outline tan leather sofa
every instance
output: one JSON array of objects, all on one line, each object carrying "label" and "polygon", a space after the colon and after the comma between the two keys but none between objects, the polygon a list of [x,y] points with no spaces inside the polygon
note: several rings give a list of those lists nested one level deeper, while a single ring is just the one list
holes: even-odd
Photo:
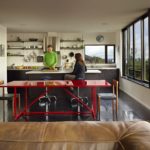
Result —
[{"label": "tan leather sofa", "polygon": [[31,122],[20,122],[0,123],[0,150],[150,150],[150,123],[144,121],[132,122],[97,122],[92,121],[88,122]]}]

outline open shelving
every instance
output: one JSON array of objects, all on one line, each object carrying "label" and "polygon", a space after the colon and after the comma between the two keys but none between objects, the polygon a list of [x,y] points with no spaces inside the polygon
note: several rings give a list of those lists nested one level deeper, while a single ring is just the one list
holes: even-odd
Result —
[{"label": "open shelving", "polygon": [[63,50],[80,50],[84,49],[84,47],[83,42],[85,41],[80,38],[75,38],[77,39],[60,39],[60,44],[61,42],[60,47],[60,49]]},{"label": "open shelving", "polygon": [[24,57],[24,55],[6,55],[9,56],[15,56]]},{"label": "open shelving", "polygon": [[65,40],[61,39],[60,42],[84,42],[84,40]]},{"label": "open shelving", "polygon": [[[44,48],[43,44],[44,44],[42,40],[32,41],[26,40],[24,41],[7,41],[8,49],[9,50],[43,50],[43,46]],[[37,47],[40,46],[42,47]]]}]

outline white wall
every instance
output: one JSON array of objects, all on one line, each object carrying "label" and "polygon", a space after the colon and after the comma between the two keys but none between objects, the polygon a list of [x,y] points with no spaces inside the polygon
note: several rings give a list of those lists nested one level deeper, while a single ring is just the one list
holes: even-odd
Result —
[{"label": "white wall", "polygon": [[120,78],[120,89],[135,99],[143,105],[149,109],[150,109],[150,89],[142,86],[135,83],[122,78]]},{"label": "white wall", "polygon": [[[116,33],[60,33],[57,35],[61,38],[59,39],[72,40],[77,40],[75,39],[79,38],[84,40],[83,44],[85,45],[88,44],[116,44]],[[70,59],[69,60],[71,63],[75,61],[74,58],[69,58],[69,53],[72,52],[77,53],[81,53],[83,56],[84,58],[84,49],[82,50],[59,50],[61,51],[61,55],[68,55],[66,56]],[[100,43],[96,41],[96,36],[99,35],[100,35],[100,34],[104,36],[104,41],[100,42]],[[71,46],[70,47],[74,44],[78,44],[76,45],[80,44],[79,45],[83,43],[69,43],[71,44],[67,46]],[[65,59],[64,61],[63,59],[61,64],[63,65],[65,63]],[[66,46],[66,45],[62,45],[65,46]]]},{"label": "white wall", "polygon": [[2,44],[4,46],[4,50],[5,50],[4,56],[0,56],[0,80],[4,80],[5,84],[7,81],[7,54],[6,56],[7,52],[7,42],[6,44],[7,39],[6,41],[7,37],[6,28],[0,25],[0,46]]},{"label": "white wall", "polygon": [[[119,84],[120,89],[135,99],[143,105],[149,109],[150,109],[150,89],[135,83],[130,81],[123,78],[122,79],[122,74],[120,74],[120,86]],[[116,35],[116,48],[117,46],[119,47],[119,51],[117,53],[119,54],[117,54],[118,56],[117,61],[117,65],[120,69],[120,72],[122,72],[122,39],[121,32],[117,32]]]},{"label": "white wall", "polygon": [[[85,33],[83,34],[84,44],[115,44],[116,42],[116,34],[117,33],[113,32],[108,33],[110,32],[106,33]],[[96,36],[99,35],[100,35],[100,34],[104,36],[104,41],[100,42],[100,43],[96,41]]]}]

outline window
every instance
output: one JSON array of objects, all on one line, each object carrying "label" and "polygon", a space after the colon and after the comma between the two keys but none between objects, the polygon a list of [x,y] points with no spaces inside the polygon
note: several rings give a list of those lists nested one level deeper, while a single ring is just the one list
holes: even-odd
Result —
[{"label": "window", "polygon": [[147,16],[144,20],[144,81],[149,81],[150,80],[149,77],[150,66],[149,65],[149,39],[148,32],[149,34],[148,22],[148,18]]},{"label": "window", "polygon": [[149,78],[150,72],[149,73],[150,69],[149,55],[150,50],[149,45],[149,20],[148,13],[141,17],[133,23],[128,26],[122,30],[123,34],[123,75],[129,79],[132,79],[132,81],[135,81],[143,85],[148,86],[150,85],[150,76]]},{"label": "window", "polygon": [[134,58],[134,72],[135,78],[141,80],[142,78],[142,72],[141,68],[142,70],[141,59],[142,55],[141,57],[142,50],[140,49],[142,48],[141,43],[142,42],[141,39],[141,20],[137,22],[134,24],[134,38],[135,36],[134,40],[134,44],[135,42],[134,47],[135,47],[134,50],[135,55]]},{"label": "window", "polygon": [[114,46],[107,46],[107,63],[115,63],[115,59],[114,56],[115,58],[114,53],[115,53],[114,50]]},{"label": "window", "polygon": [[111,63],[115,63],[115,46],[113,45],[85,45],[85,60],[87,64],[98,64]]},{"label": "window", "polygon": [[134,67],[133,59],[134,61],[133,56],[133,26],[130,26],[129,31],[129,36],[130,34],[129,39],[129,46],[128,59],[128,74],[131,78],[132,77],[134,76],[133,65]]},{"label": "window", "polygon": [[127,51],[128,53],[127,48],[127,30],[125,30],[123,35],[123,39],[124,43],[123,41],[124,46],[123,44],[124,50],[124,58],[123,56],[124,60],[124,74],[127,75],[128,75],[128,59],[127,61],[128,56],[127,58],[128,54]]}]

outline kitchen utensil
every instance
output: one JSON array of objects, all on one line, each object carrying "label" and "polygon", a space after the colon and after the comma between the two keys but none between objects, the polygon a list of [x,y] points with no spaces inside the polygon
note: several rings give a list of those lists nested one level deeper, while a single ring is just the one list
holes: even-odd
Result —
[{"label": "kitchen utensil", "polygon": [[37,62],[43,62],[43,56],[37,56]]},{"label": "kitchen utensil", "polygon": [[67,59],[67,55],[63,55],[62,58],[63,59]]},{"label": "kitchen utensil", "polygon": [[69,55],[71,57],[75,56],[74,55],[74,52],[70,52]]}]

